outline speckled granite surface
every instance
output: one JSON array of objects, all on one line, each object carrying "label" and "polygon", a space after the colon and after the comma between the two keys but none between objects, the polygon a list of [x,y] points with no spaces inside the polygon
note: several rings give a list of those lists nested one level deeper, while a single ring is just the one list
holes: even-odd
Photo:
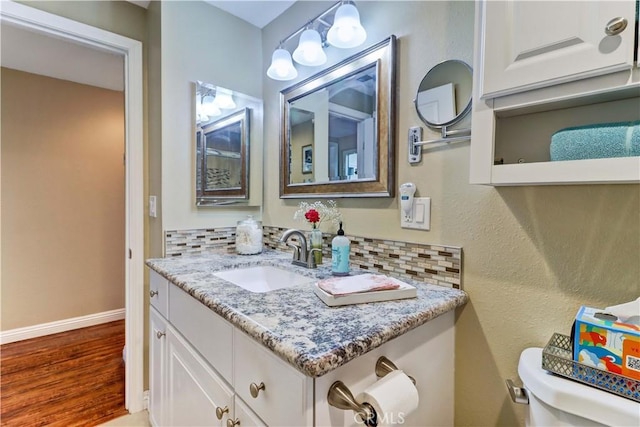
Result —
[{"label": "speckled granite surface", "polygon": [[[315,295],[310,283],[264,293],[252,293],[215,276],[214,272],[260,265],[270,265],[284,268],[309,277],[311,282],[330,276],[330,267],[327,261],[317,269],[308,269],[291,265],[291,254],[270,250],[258,255],[245,256],[223,253],[189,257],[152,259],[147,261],[147,265],[165,277],[234,325],[254,338],[307,376],[317,377],[326,374],[351,360],[428,321],[465,303],[468,298],[466,293],[460,290],[402,279],[418,288],[418,298],[336,307],[328,307]],[[353,275],[368,271],[353,271]]]}]

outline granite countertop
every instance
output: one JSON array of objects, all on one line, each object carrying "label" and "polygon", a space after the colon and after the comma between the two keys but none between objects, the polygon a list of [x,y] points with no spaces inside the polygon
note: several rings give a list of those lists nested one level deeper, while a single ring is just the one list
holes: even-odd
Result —
[{"label": "granite countertop", "polygon": [[[328,307],[317,297],[309,283],[263,293],[252,293],[213,275],[217,271],[263,265],[278,266],[303,275],[319,279],[330,277],[330,267],[326,257],[319,269],[308,269],[291,265],[291,253],[268,250],[258,255],[236,255],[223,252],[197,256],[151,259],[146,262],[148,266],[188,293],[234,325],[254,338],[307,376],[316,377],[326,374],[351,360],[420,325],[467,302],[468,295],[461,290],[402,279],[418,289],[418,298],[335,307]],[[351,274],[367,273],[367,270],[355,270]]]}]

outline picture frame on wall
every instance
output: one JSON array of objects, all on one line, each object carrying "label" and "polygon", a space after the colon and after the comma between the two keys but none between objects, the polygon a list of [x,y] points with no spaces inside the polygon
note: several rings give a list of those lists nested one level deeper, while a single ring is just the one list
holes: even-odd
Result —
[{"label": "picture frame on wall", "polygon": [[312,145],[307,145],[302,147],[302,173],[305,174],[312,173],[313,169],[313,154]]}]

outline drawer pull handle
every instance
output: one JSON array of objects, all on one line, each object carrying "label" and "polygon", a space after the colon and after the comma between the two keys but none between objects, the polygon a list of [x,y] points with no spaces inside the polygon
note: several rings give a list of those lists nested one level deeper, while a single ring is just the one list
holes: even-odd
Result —
[{"label": "drawer pull handle", "polygon": [[154,296],[158,295],[158,291],[156,290],[151,290],[149,293],[150,297],[153,298]]},{"label": "drawer pull handle", "polygon": [[216,416],[218,420],[221,420],[223,417],[225,413],[229,413],[229,409],[228,406],[223,407],[225,408],[217,407],[216,408]]},{"label": "drawer pull handle", "polygon": [[234,420],[230,418],[230,419],[227,420],[226,425],[228,427],[233,427],[240,426],[241,422],[240,422],[239,418],[238,418]]},{"label": "drawer pull handle", "polygon": [[250,393],[253,398],[257,398],[259,393],[261,390],[265,390],[265,385],[262,381],[259,385],[256,385],[256,383],[251,383],[249,389],[250,387]]},{"label": "drawer pull handle", "polygon": [[605,33],[609,36],[614,36],[619,34],[623,32],[626,28],[628,23],[627,19],[621,17],[617,17],[610,20],[607,24],[605,28]]},{"label": "drawer pull handle", "polygon": [[157,331],[156,332],[156,336],[159,340],[160,339],[166,335],[166,333],[165,332]]}]

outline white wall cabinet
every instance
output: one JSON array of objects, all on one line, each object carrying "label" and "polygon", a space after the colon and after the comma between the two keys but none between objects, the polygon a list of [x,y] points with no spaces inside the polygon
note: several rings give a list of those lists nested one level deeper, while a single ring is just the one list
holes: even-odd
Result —
[{"label": "white wall cabinet", "polygon": [[[355,396],[376,381],[374,370],[376,360],[381,356],[386,356],[416,379],[420,397],[420,408],[406,418],[407,425],[453,425],[454,343],[454,311],[449,312],[397,338],[319,378],[307,377],[176,286],[170,283],[152,270],[150,275],[155,284],[165,281],[168,291],[168,311],[165,318],[153,304],[150,310],[150,380],[149,412],[151,424],[155,426],[297,426],[359,426],[353,413],[328,406],[327,393],[333,381],[342,380],[349,387]],[[252,384],[259,388],[255,397],[251,392]],[[218,409],[224,411],[220,420],[215,414]]]},{"label": "white wall cabinet", "polygon": [[[564,2],[501,2],[483,1],[476,4],[476,17],[470,179],[471,184],[512,185],[601,183],[640,183],[640,157],[628,157],[559,161],[550,161],[549,147],[553,133],[564,128],[583,125],[640,120],[640,71],[634,61],[634,45],[638,37],[635,22],[635,0],[620,1]],[[605,27],[614,18],[627,19],[626,29],[616,35],[605,35]]]},{"label": "white wall cabinet", "polygon": [[[482,3],[484,10],[482,26],[483,30],[479,48],[482,52],[482,98],[491,98],[534,89],[581,78],[589,77],[632,68],[633,62],[635,4],[633,0],[621,1],[594,1],[577,3],[573,1],[534,2],[530,1],[493,1]],[[628,21],[627,28],[616,36],[607,36],[605,28],[612,19],[619,17]]]}]

